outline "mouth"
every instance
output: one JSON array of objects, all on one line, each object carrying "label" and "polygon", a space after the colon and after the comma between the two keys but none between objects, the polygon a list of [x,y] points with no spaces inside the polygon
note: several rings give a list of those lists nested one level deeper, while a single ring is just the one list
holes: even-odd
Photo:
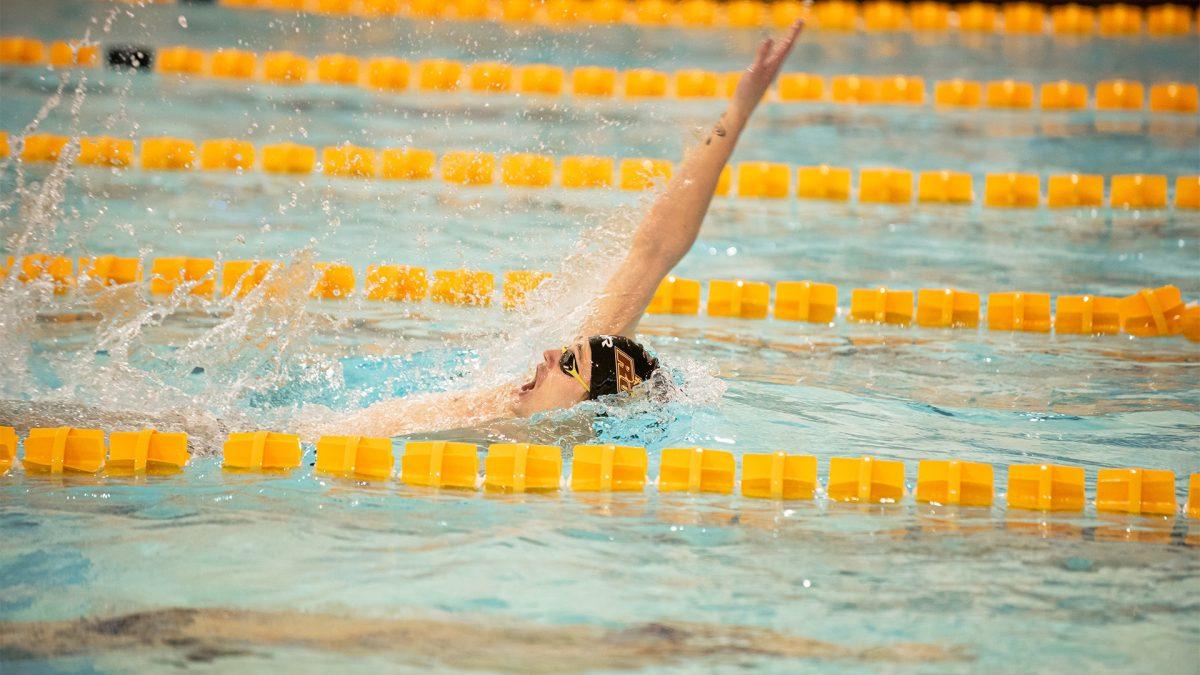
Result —
[{"label": "mouth", "polygon": [[528,382],[522,385],[519,390],[519,394],[525,394],[533,390],[536,386],[544,377],[546,371],[544,364],[539,364],[532,379]]}]

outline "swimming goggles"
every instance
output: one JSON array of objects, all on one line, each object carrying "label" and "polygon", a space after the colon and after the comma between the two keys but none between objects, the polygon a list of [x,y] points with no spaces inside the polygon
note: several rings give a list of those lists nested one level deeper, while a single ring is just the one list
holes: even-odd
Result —
[{"label": "swimming goggles", "polygon": [[562,356],[560,357],[559,366],[562,372],[573,377],[583,388],[590,396],[590,389],[581,376],[578,369],[578,364],[574,353],[565,345],[562,349]]}]

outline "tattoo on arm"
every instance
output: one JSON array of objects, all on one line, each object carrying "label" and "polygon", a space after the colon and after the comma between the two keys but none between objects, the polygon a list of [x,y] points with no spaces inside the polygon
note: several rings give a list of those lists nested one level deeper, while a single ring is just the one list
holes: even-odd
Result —
[{"label": "tattoo on arm", "polygon": [[724,115],[722,115],[713,129],[705,144],[710,145],[712,141],[712,135],[714,134],[719,137],[724,137],[728,134],[723,124],[724,120]]}]

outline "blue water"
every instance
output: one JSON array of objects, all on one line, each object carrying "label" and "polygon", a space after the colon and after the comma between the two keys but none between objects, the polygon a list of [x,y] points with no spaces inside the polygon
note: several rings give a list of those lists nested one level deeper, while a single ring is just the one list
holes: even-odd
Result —
[{"label": "blue water", "polygon": [[[176,476],[39,478],[15,469],[0,480],[0,622],[58,621],[177,607],[461,621],[461,641],[471,642],[475,625],[531,624],[546,633],[529,651],[578,626],[615,630],[652,621],[756,628],[859,648],[916,642],[954,651],[949,661],[907,663],[739,653],[661,661],[647,655],[627,665],[648,669],[975,670],[1188,672],[1200,640],[1200,521],[1081,514],[1059,515],[902,505],[862,509],[816,502],[778,505],[731,497],[545,495],[511,498],[418,490],[393,482],[371,485],[314,476],[307,445],[303,468],[280,477],[230,475],[208,454]],[[595,440],[648,445],[654,477],[660,448],[698,444],[743,453],[784,449],[818,456],[822,481],[832,456],[867,454],[905,461],[911,489],[918,459],[954,458],[994,463],[1001,497],[1008,464],[1053,462],[1086,468],[1091,493],[1097,468],[1139,466],[1174,470],[1182,502],[1186,475],[1200,469],[1200,349],[1187,341],[1036,335],[655,316],[642,321],[642,338],[678,370],[685,395],[659,410],[596,418],[587,412],[437,435],[483,443],[503,437],[564,445]],[[517,375],[545,343],[494,344],[516,319],[504,311],[350,301],[282,303],[282,316],[246,315],[230,300],[171,310],[158,299],[52,297],[9,286],[0,315],[0,399],[94,407],[90,414],[174,411],[284,429],[309,402],[347,409],[389,396],[462,385],[498,349]],[[611,254],[586,228],[626,222],[641,196],[608,192],[455,187],[440,183],[74,169],[47,208],[30,205],[50,167],[8,165],[0,179],[4,251],[293,259],[301,249],[357,268],[382,260],[437,267],[554,269],[581,237]],[[811,279],[838,284],[843,308],[853,287],[879,286],[1114,294],[1173,282],[1193,301],[1200,297],[1200,215],[1183,211],[1022,211],[717,199],[698,243],[675,271],[692,278]],[[720,102],[529,102],[511,96],[374,94],[353,87],[268,85],[97,72],[87,73],[86,97],[76,115],[64,101],[39,124],[47,132],[307,142],[564,154],[673,157],[719,114]],[[748,60],[755,34],[615,27],[560,31],[489,24],[343,20],[198,6],[4,2],[0,32],[58,40],[91,30],[102,41],[421,57],[734,70]],[[745,135],[734,160],[967,170],[977,179],[992,171],[1196,174],[1200,169],[1200,122],[1196,116],[931,110],[766,105]],[[914,36],[902,35],[806,35],[789,68],[824,73],[900,73],[942,78],[1198,80],[1197,39]],[[447,655],[430,661],[400,647],[355,649],[264,643],[207,660],[219,669],[472,667]],[[141,644],[11,661],[1,669],[136,670],[190,662],[187,646]],[[16,133],[31,121],[58,84],[49,70],[0,68],[0,128]],[[262,349],[229,334],[239,319],[271,338]],[[499,650],[481,668],[531,668]]]}]

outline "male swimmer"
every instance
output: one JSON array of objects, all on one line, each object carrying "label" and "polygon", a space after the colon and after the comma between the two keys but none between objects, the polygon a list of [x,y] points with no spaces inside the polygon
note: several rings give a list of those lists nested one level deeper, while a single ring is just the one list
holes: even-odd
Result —
[{"label": "male swimmer", "polygon": [[678,170],[636,229],[629,252],[596,300],[576,339],[570,345],[545,351],[532,379],[522,385],[409,396],[380,402],[304,431],[316,433],[345,433],[374,436],[391,436],[467,426],[570,407],[587,400],[629,391],[652,376],[659,362],[632,337],[660,282],[690,249],[696,239],[721,174],[747,122],[785,61],[804,26],[802,19],[793,24],[779,43],[769,38],[761,42],[755,60],[743,74],[728,107],[703,143],[686,152]]}]

